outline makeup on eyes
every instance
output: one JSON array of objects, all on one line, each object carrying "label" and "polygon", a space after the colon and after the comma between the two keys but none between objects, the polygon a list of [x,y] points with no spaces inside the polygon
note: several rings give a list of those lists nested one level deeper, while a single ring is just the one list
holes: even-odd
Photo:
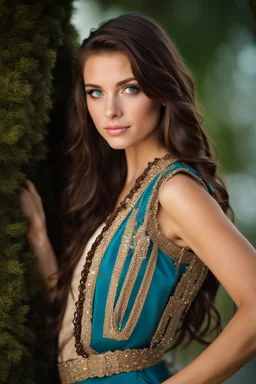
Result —
[{"label": "makeup on eyes", "polygon": [[[140,88],[136,85],[138,84],[128,84],[124,87],[124,91],[127,88],[132,88],[136,90],[135,92],[131,92],[130,94],[137,94],[140,90]],[[93,98],[98,98],[97,96],[93,96],[92,93],[96,91],[100,91],[101,93],[101,89],[99,88],[93,88],[89,90],[85,90],[86,94],[90,95]]]}]

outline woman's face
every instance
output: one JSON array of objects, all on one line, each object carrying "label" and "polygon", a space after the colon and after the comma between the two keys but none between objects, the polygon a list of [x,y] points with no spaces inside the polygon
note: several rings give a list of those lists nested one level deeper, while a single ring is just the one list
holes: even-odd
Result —
[{"label": "woman's face", "polygon": [[[88,58],[84,66],[84,71],[83,75],[84,79],[86,95],[87,108],[96,128],[100,134],[108,143],[113,149],[125,149],[135,145],[145,140],[147,141],[156,140],[155,135],[160,116],[161,102],[148,98],[140,88],[139,85],[132,72],[129,58],[123,53],[115,52],[117,53],[108,53],[96,54]],[[123,130],[120,134],[117,130],[112,133],[105,128],[109,125],[114,126],[119,125],[130,128]]]}]

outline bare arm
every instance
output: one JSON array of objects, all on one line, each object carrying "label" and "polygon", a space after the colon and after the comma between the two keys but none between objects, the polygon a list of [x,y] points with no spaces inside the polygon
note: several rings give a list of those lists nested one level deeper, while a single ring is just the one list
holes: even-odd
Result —
[{"label": "bare arm", "polygon": [[255,356],[255,329],[256,317],[253,313],[255,304],[248,306],[243,305],[237,312],[222,332],[199,356],[173,376],[161,384],[188,384],[192,383],[201,384],[222,384]]},{"label": "bare arm", "polygon": [[27,238],[29,247],[37,260],[37,265],[39,272],[42,276],[46,284],[47,291],[50,299],[52,302],[54,300],[56,293],[55,287],[57,282],[56,278],[51,278],[52,274],[58,271],[58,266],[56,256],[53,248],[48,236],[44,210],[41,198],[34,185],[30,180],[26,180],[23,186],[20,187],[20,206],[23,214],[27,219],[28,225]]},{"label": "bare arm", "polygon": [[159,199],[163,208],[172,219],[175,224],[175,231],[209,268],[227,291],[239,309],[218,337],[198,357],[172,377],[162,383],[167,384],[220,384],[229,378],[256,354],[256,265],[256,252],[254,248],[226,216],[217,203],[203,188],[187,175],[177,173],[163,187],[159,195]]},{"label": "bare arm", "polygon": [[46,231],[40,232],[36,232],[32,230],[28,232],[27,238],[30,250],[37,259],[37,267],[39,271],[45,282],[47,291],[51,302],[54,300],[56,293],[55,287],[57,282],[56,276],[50,277],[52,274],[58,271],[58,266],[56,256],[53,248]]}]

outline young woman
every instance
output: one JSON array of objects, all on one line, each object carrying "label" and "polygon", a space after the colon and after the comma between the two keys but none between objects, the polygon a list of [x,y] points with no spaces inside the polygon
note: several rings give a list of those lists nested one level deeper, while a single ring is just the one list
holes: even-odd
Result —
[{"label": "young woman", "polygon": [[[58,265],[48,237],[41,200],[33,184],[29,180],[21,191],[21,207],[29,222],[28,237],[32,250],[38,258],[40,270],[47,281],[50,297],[58,311],[52,330],[59,342],[58,367],[62,383],[118,383],[213,384],[222,383],[236,372],[256,353],[256,253],[253,247],[236,228],[227,214],[232,211],[225,186],[217,174],[208,139],[201,125],[202,121],[196,109],[193,82],[179,54],[163,29],[156,22],[137,13],[127,13],[103,23],[82,42],[75,57],[73,98],[66,141],[66,183],[62,198],[64,229],[66,249]],[[236,314],[217,338],[191,363],[177,373],[168,371],[162,359],[166,351],[173,350],[184,341],[198,340],[204,342],[214,313],[219,329],[220,317],[213,303],[220,283],[223,285],[238,307]],[[57,284],[48,277],[54,274]]]}]

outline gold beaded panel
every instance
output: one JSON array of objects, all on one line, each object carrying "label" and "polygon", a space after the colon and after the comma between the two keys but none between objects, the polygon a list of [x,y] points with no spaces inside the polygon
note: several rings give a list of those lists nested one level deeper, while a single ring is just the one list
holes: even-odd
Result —
[{"label": "gold beaded panel", "polygon": [[165,346],[169,347],[179,323],[183,314],[187,312],[207,275],[208,271],[207,267],[197,256],[192,250],[188,250],[173,243],[160,231],[157,220],[157,214],[159,206],[159,191],[167,181],[175,174],[179,172],[185,173],[189,175],[201,185],[210,193],[207,183],[194,173],[189,168],[186,164],[182,163],[183,167],[177,168],[174,164],[169,167],[167,172],[164,172],[162,176],[155,185],[145,214],[147,222],[147,231],[154,244],[173,260],[178,270],[180,263],[188,264],[185,271],[176,286],[173,294],[169,299],[156,330],[151,340],[150,349],[159,343]]},{"label": "gold beaded panel", "polygon": [[[172,162],[177,161],[177,158],[172,161],[168,158],[162,158],[150,169],[140,186],[134,193],[124,209],[116,216],[108,229],[105,233],[95,252],[87,279],[83,308],[81,334],[81,338],[85,351],[89,354],[97,354],[98,352],[91,347],[92,316],[93,300],[97,277],[102,259],[111,241],[115,235],[118,229],[125,219],[130,215],[123,243],[120,245],[119,252],[111,279],[111,289],[109,289],[105,312],[104,327],[104,337],[118,338],[117,340],[126,339],[131,333],[134,326],[134,320],[138,315],[138,311],[135,310],[125,330],[120,332],[117,325],[114,329],[111,324],[114,317],[117,318],[117,312],[113,313],[113,304],[114,293],[118,284],[118,277],[127,249],[125,243],[128,244],[127,240],[133,231],[137,212],[136,208],[132,213],[132,211],[146,188],[159,174],[159,178],[163,170]],[[122,303],[120,299],[118,306],[121,318],[125,307],[125,299]],[[145,284],[141,296],[144,296],[148,288]],[[153,256],[152,265],[154,265],[154,260],[157,256]],[[121,297],[126,296],[121,291]],[[154,252],[156,255],[156,246]],[[128,284],[129,275],[126,284]]]},{"label": "gold beaded panel", "polygon": [[[127,340],[131,335],[137,323],[145,302],[155,269],[158,255],[158,247],[176,263],[189,263],[187,267],[167,305],[152,339],[151,346],[159,342],[171,339],[174,333],[183,312],[188,308],[204,280],[207,274],[207,268],[194,253],[176,245],[167,239],[159,230],[156,215],[159,203],[158,198],[159,190],[164,182],[178,172],[184,172],[189,174],[207,190],[208,189],[204,181],[192,172],[184,164],[184,168],[177,168],[175,164],[168,163],[158,163],[156,167],[151,169],[141,186],[136,192],[126,208],[116,218],[107,232],[95,253],[87,280],[87,288],[85,296],[81,338],[86,350],[90,354],[98,353],[90,347],[91,339],[91,332],[92,304],[96,281],[101,261],[112,239],[122,222],[129,216],[119,249],[111,278],[105,309],[103,336],[109,338],[117,340]],[[138,295],[124,328],[120,328],[142,260],[147,257],[148,261],[144,277],[139,290]],[[143,224],[138,228],[136,220],[139,208],[133,208],[147,186],[159,174],[158,180],[154,184],[150,200],[147,207]],[[115,308],[114,303],[121,272],[132,242],[134,242],[133,256]],[[154,243],[150,255],[148,251],[150,240]]]},{"label": "gold beaded panel", "polygon": [[[111,225],[105,233],[94,255],[89,272],[83,309],[81,339],[89,358],[78,357],[78,359],[59,364],[59,371],[62,383],[68,384],[83,380],[89,377],[103,377],[118,373],[144,369],[162,361],[165,350],[169,347],[183,314],[187,312],[203,282],[207,275],[208,269],[192,250],[188,251],[183,248],[172,243],[159,229],[157,219],[157,213],[159,206],[159,190],[168,179],[178,172],[184,172],[190,175],[208,191],[207,184],[183,163],[183,167],[179,167],[167,158],[161,160],[153,167],[149,171],[139,188],[134,194],[127,205],[114,219]],[[172,260],[177,270],[177,278],[180,264],[186,265],[185,271],[176,283],[175,288],[166,305],[151,341],[149,348],[118,350],[99,353],[91,348],[91,325],[93,302],[96,281],[101,261],[114,235],[125,219],[127,219],[126,225],[112,274],[105,309],[103,336],[118,340],[127,340],[131,335],[137,323],[150,286],[156,265],[157,257],[165,255],[159,254],[159,248]],[[142,262],[147,257],[148,264],[133,308],[123,330],[121,326],[135,281]],[[140,204],[136,205],[146,188],[156,177],[143,220],[138,220]],[[115,307],[114,304],[121,271],[128,253],[132,248],[133,253],[131,261],[117,301]]]}]

